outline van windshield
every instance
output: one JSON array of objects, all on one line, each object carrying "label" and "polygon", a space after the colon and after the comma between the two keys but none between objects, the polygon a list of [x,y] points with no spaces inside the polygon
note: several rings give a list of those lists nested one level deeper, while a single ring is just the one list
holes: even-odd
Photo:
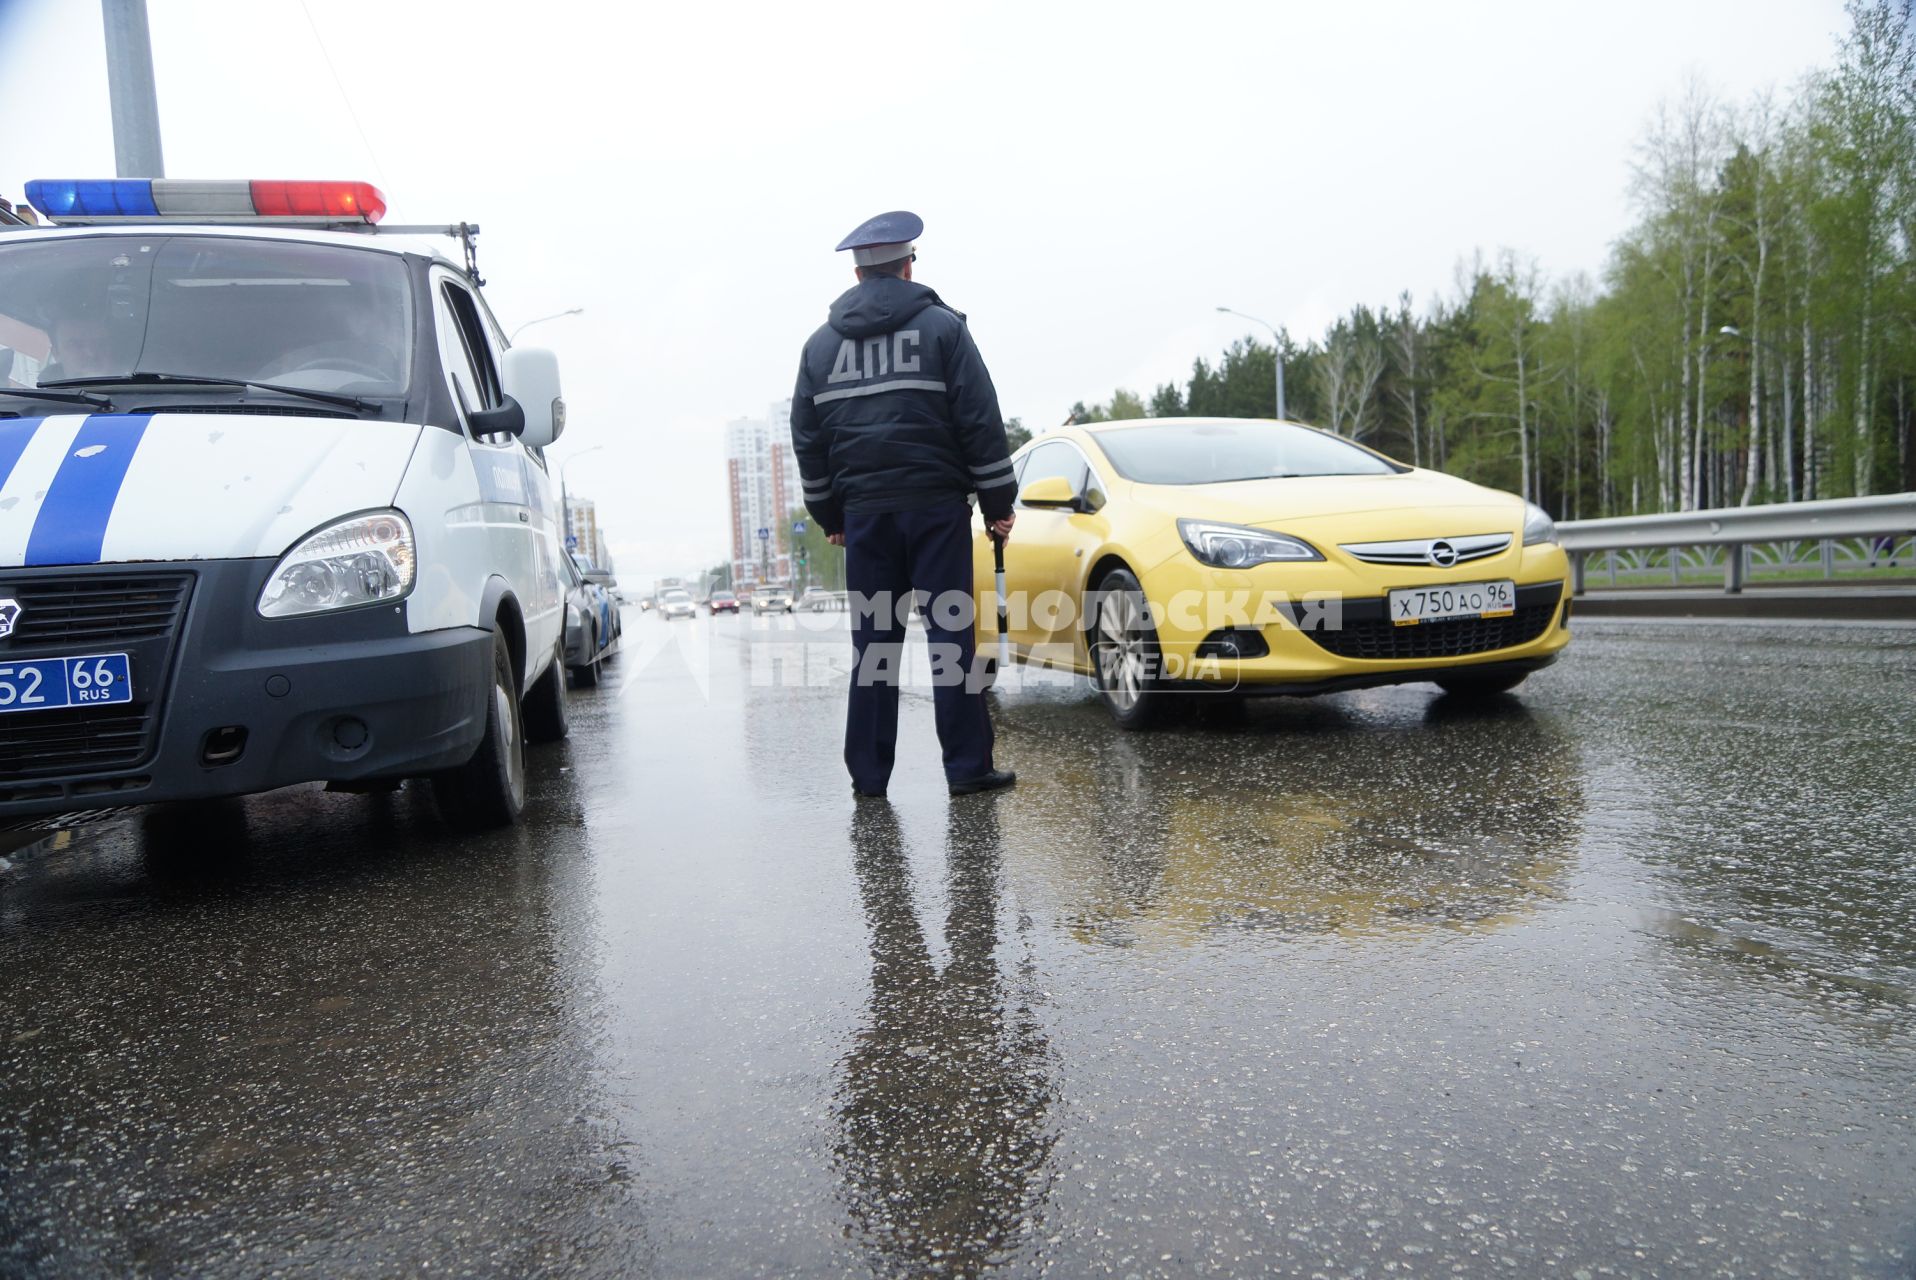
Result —
[{"label": "van windshield", "polygon": [[412,354],[412,299],[405,262],[395,254],[327,245],[225,237],[164,235],[104,236],[0,244],[0,386],[37,387],[79,379],[115,379],[157,374],[271,384],[353,396],[397,396],[407,390]]}]

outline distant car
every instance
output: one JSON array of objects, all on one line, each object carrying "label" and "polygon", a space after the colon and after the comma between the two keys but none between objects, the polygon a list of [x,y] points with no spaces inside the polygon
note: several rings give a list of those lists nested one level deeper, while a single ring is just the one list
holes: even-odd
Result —
[{"label": "distant car", "polygon": [[754,591],[750,600],[755,614],[771,612],[791,612],[794,607],[793,595],[789,584],[775,582],[760,584]]},{"label": "distant car", "polygon": [[696,618],[696,607],[689,592],[681,590],[670,590],[660,595],[658,607],[660,614],[668,620],[682,617],[689,619]]},{"label": "distant car", "polygon": [[587,562],[575,555],[569,554],[575,569],[591,592],[597,611],[599,626],[607,646],[615,645],[622,635],[622,618],[611,588],[607,584],[610,575],[595,573]]},{"label": "distant car", "polygon": [[653,596],[648,595],[639,597],[637,603],[642,611],[651,611],[655,606],[656,602]]},{"label": "distant car", "polygon": [[829,611],[837,606],[836,594],[819,586],[808,586],[798,598],[796,607],[801,610],[816,612]]},{"label": "distant car", "polygon": [[620,581],[601,569],[593,569],[592,562],[570,552],[567,557],[592,591],[600,609],[600,624],[607,637],[604,644],[614,644],[625,631],[625,619],[619,616],[619,599],[615,591]]},{"label": "distant car", "polygon": [[708,602],[709,611],[714,616],[720,612],[738,613],[740,609],[739,601],[735,594],[726,590],[716,590],[711,595]]},{"label": "distant car", "polygon": [[600,663],[608,658],[615,635],[605,617],[606,610],[603,590],[585,579],[569,556],[561,563],[561,575],[565,593],[565,664],[574,686],[591,687],[598,683]]}]

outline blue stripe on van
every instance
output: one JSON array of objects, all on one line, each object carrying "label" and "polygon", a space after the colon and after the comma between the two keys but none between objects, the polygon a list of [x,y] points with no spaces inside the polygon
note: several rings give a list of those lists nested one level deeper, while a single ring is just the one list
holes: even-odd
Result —
[{"label": "blue stripe on van", "polygon": [[17,463],[44,419],[0,419],[0,487],[4,486]]},{"label": "blue stripe on van", "polygon": [[87,417],[51,482],[30,534],[24,561],[27,566],[95,563],[99,560],[107,526],[132,460],[152,415],[95,414]]}]

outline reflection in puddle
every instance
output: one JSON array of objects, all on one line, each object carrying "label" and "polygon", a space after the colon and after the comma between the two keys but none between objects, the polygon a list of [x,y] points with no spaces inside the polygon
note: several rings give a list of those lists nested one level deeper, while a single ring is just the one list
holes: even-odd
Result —
[{"label": "reflection in puddle", "polygon": [[885,803],[860,805],[851,832],[856,874],[871,939],[872,985],[864,1022],[841,1065],[836,1110],[841,1133],[835,1152],[852,1227],[878,1275],[974,1274],[1032,1239],[1048,1189],[1054,1092],[1048,1048],[1035,1010],[1031,974],[1000,970],[998,927],[1002,847],[993,797],[979,797],[950,805],[946,845],[948,910],[943,929],[950,959],[939,972],[915,910],[910,870],[895,813]]},{"label": "reflection in puddle", "polygon": [[1022,807],[1014,842],[1065,901],[1064,912],[1078,938],[1103,945],[1188,944],[1227,930],[1255,930],[1297,935],[1393,936],[1428,927],[1497,928],[1561,893],[1580,833],[1584,801],[1575,749],[1559,730],[1512,699],[1469,714],[1437,698],[1421,718],[1368,722],[1363,716],[1315,707],[1297,716],[1260,719],[1243,731],[1094,736],[1083,723],[1091,709],[1062,706],[1022,708],[1011,736],[1025,735],[1020,756],[1060,761],[1035,782],[1043,802]]}]

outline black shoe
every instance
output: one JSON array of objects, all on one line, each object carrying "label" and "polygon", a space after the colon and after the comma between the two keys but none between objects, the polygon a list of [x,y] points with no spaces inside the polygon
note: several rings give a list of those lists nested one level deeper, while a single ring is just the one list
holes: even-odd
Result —
[{"label": "black shoe", "polygon": [[882,789],[874,791],[868,791],[860,788],[854,782],[852,789],[855,797],[859,799],[884,799],[888,796],[886,790]]},{"label": "black shoe", "polygon": [[969,780],[949,782],[949,795],[956,796],[998,790],[1012,786],[1016,781],[1016,773],[1010,770],[996,770]]}]

